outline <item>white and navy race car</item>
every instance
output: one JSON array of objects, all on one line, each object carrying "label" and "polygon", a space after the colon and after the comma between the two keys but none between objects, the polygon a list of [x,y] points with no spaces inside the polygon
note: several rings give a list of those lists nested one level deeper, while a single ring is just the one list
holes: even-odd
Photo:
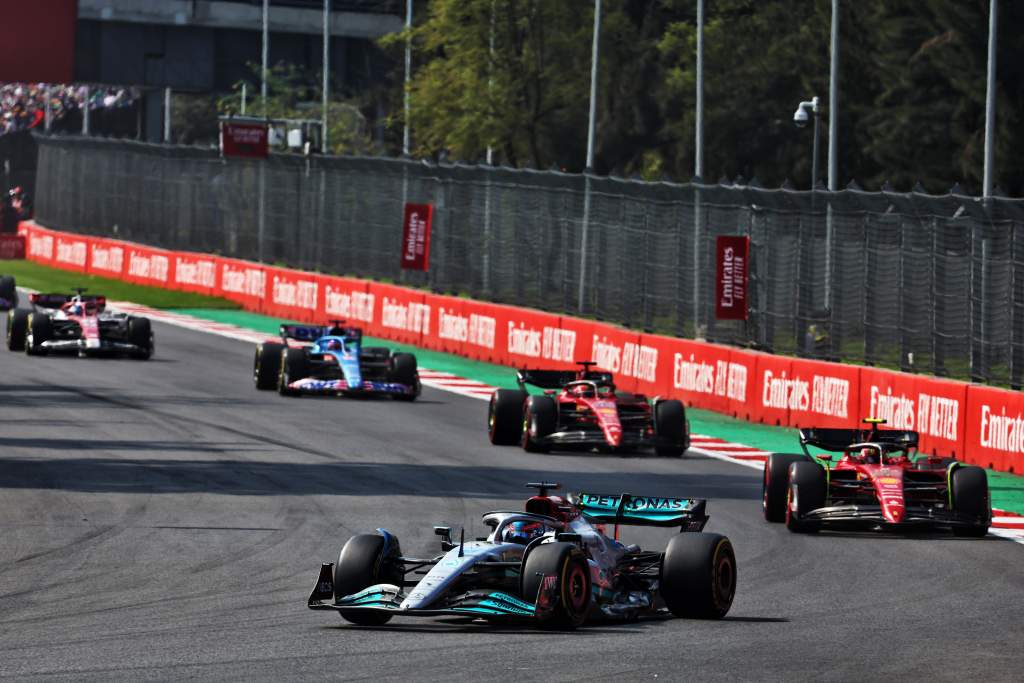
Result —
[{"label": "white and navy race car", "polygon": [[43,356],[53,353],[76,353],[80,356],[89,355],[121,355],[143,360],[149,359],[154,352],[155,342],[149,318],[109,311],[106,306],[106,298],[101,295],[84,295],[84,288],[77,288],[74,294],[32,293],[29,297],[31,309],[13,309],[7,316],[7,344],[10,351],[24,351],[29,355]]},{"label": "white and navy race car", "polygon": [[[442,554],[427,559],[403,556],[398,539],[386,530],[353,536],[342,548],[337,563],[324,564],[307,604],[310,609],[338,611],[345,620],[360,625],[381,625],[395,616],[422,616],[451,615],[490,620],[518,619],[573,628],[590,619],[627,619],[667,612],[677,616],[714,619],[726,616],[734,598],[737,576],[735,555],[728,537],[701,531],[708,520],[705,500],[680,498],[590,494],[548,495],[560,484],[536,483],[527,485],[540,490],[526,502],[525,511],[496,511],[483,514],[483,522],[492,529],[488,537],[471,541],[453,541],[450,527],[434,527],[441,540]],[[618,541],[619,525],[679,527],[664,551],[646,551]],[[612,537],[605,534],[605,525],[616,526]]]}]

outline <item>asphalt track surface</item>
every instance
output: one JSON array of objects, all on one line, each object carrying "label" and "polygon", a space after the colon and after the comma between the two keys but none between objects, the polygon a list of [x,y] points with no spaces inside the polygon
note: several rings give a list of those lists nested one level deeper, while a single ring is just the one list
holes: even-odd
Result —
[{"label": "asphalt track surface", "polygon": [[[758,472],[712,459],[530,454],[488,445],[484,429],[486,403],[428,388],[417,403],[279,397],[252,389],[252,348],[218,337],[156,323],[157,356],[148,362],[27,356],[0,351],[0,678],[91,680],[203,679],[490,680],[782,680],[1021,679],[1024,663],[1024,546],[995,538],[962,541],[948,536],[796,535],[761,520]],[[383,525],[398,535],[407,554],[433,554],[438,548],[431,524],[467,525],[469,537],[484,533],[479,514],[490,509],[519,509],[526,495],[525,481],[558,480],[577,490],[709,497],[710,530],[730,535],[738,556],[740,586],[729,618],[718,622],[659,619],[588,626],[570,634],[442,619],[397,619],[377,629],[349,626],[333,613],[308,611],[305,603],[322,561],[333,561],[347,536]],[[671,531],[641,528],[625,538],[661,548]]]}]

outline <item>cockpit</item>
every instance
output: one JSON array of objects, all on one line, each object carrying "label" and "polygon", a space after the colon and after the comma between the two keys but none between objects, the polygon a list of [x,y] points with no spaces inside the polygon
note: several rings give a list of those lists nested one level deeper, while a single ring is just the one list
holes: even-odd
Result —
[{"label": "cockpit", "polygon": [[609,382],[600,382],[588,380],[582,380],[569,383],[565,387],[566,394],[575,398],[592,398],[610,399],[615,397],[615,385]]},{"label": "cockpit", "polygon": [[843,459],[863,464],[874,465],[881,465],[905,462],[908,457],[908,449],[897,444],[875,443],[861,443],[852,445],[845,449]]}]

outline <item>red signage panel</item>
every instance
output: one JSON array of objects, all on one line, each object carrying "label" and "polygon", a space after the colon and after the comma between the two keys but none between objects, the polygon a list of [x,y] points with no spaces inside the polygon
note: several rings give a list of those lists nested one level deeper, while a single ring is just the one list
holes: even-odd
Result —
[{"label": "red signage panel", "polygon": [[748,299],[747,294],[749,259],[749,238],[745,236],[718,236],[717,240],[716,259],[716,282],[715,293],[716,319],[729,320],[746,320],[748,316]]},{"label": "red signage panel", "polygon": [[0,259],[10,260],[11,259],[25,259],[25,236],[20,234],[0,234]]},{"label": "red signage panel", "polygon": [[222,152],[225,157],[264,158],[268,157],[268,129],[266,123],[240,123],[224,121],[221,127],[221,134]]},{"label": "red signage panel", "polygon": [[429,257],[430,235],[432,216],[432,205],[406,203],[404,213],[401,268],[405,269],[427,271],[429,266]]}]

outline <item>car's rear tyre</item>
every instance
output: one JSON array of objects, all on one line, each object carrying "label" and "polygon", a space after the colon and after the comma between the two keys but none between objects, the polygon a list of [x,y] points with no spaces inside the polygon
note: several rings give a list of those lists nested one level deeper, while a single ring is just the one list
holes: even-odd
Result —
[{"label": "car's rear tyre", "polygon": [[654,408],[654,424],[657,441],[655,451],[657,455],[669,457],[680,457],[685,453],[688,440],[686,416],[683,404],[677,400],[671,399],[657,402]]},{"label": "car's rear tyre", "polygon": [[278,392],[284,396],[297,396],[302,393],[291,388],[290,384],[309,375],[309,361],[305,348],[292,348],[286,347],[281,350],[281,363],[278,375]]},{"label": "car's rear tyre", "polygon": [[728,538],[719,534],[701,533],[682,533],[671,538],[663,556],[660,571],[660,591],[667,608],[677,617],[717,619],[724,617],[730,609],[735,593],[737,577],[735,554]]},{"label": "car's rear tyre", "polygon": [[146,360],[151,357],[155,349],[154,339],[149,318],[141,317],[131,317],[128,322],[127,341],[139,349],[132,353],[132,357],[141,360]]},{"label": "car's rear tyre", "polygon": [[16,285],[14,276],[0,276],[0,298],[7,302],[3,309],[4,310],[17,308],[18,298]]},{"label": "car's rear tyre", "polygon": [[23,351],[25,347],[29,313],[26,309],[15,309],[10,311],[7,317],[7,346],[10,351]]},{"label": "car's rear tyre", "polygon": [[413,387],[413,393],[407,394],[394,394],[393,399],[403,401],[413,401],[418,397],[420,390],[417,361],[415,355],[408,353],[395,353],[390,358],[389,381],[395,383]]},{"label": "car's rear tyre", "polygon": [[763,488],[762,492],[763,512],[765,521],[779,523],[784,522],[786,517],[786,504],[788,492],[788,475],[790,465],[795,462],[808,460],[806,455],[799,454],[771,453],[765,463],[762,480]]},{"label": "car's rear tyre", "polygon": [[958,536],[967,537],[983,537],[988,534],[991,516],[991,505],[986,472],[982,468],[975,466],[962,466],[952,470],[951,481],[953,508],[954,512],[983,519],[988,521],[973,526],[963,527],[953,526],[953,533]]},{"label": "car's rear tyre", "polygon": [[557,408],[554,400],[548,396],[531,396],[527,398],[523,415],[523,421],[521,439],[521,446],[526,452],[547,453],[550,447],[543,443],[544,438],[555,432],[557,425]]},{"label": "car's rear tyre", "polygon": [[785,521],[787,527],[790,531],[798,533],[815,533],[821,528],[818,522],[804,519],[806,514],[824,506],[827,486],[823,467],[807,460],[792,462],[789,471],[789,486],[786,504]]},{"label": "car's rear tyre", "polygon": [[282,355],[285,345],[277,342],[266,342],[256,347],[254,360],[253,379],[256,390],[272,390],[276,388],[282,360]]},{"label": "car's rear tyre", "polygon": [[488,431],[490,442],[495,445],[515,445],[519,443],[522,435],[524,411],[524,404],[527,398],[526,392],[520,390],[498,389],[492,395],[489,406],[488,415]]},{"label": "car's rear tyre", "polygon": [[28,320],[28,330],[25,342],[25,350],[27,355],[47,355],[47,349],[41,344],[53,338],[52,321],[48,314],[35,312],[29,315]]},{"label": "car's rear tyre", "polygon": [[[340,552],[334,572],[334,592],[336,597],[342,597],[354,594],[371,586],[379,584],[391,584],[401,587],[404,579],[403,566],[393,560],[401,555],[396,539],[392,538],[394,547],[385,548],[385,538],[376,534],[359,534],[349,539]],[[341,617],[350,622],[360,625],[381,625],[390,620],[393,615],[386,613],[351,610],[340,610]]]},{"label": "car's rear tyre", "polygon": [[575,544],[555,542],[538,545],[527,554],[521,571],[520,588],[523,599],[531,603],[537,601],[542,583],[547,576],[557,576],[557,601],[550,613],[542,617],[544,623],[563,628],[575,628],[586,620],[591,604],[591,585],[589,567],[585,555]]}]

